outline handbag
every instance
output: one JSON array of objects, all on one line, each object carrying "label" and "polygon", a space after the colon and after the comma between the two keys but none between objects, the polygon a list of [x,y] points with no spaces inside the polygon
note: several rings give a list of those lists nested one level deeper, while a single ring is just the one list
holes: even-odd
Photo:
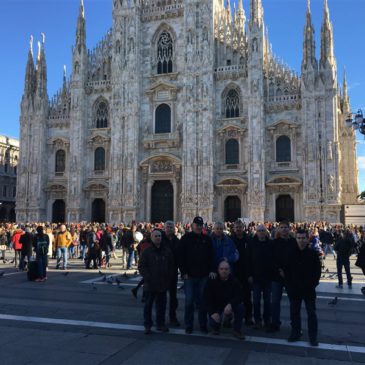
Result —
[{"label": "handbag", "polygon": [[7,246],[5,245],[0,245],[0,250],[2,251],[6,251],[7,250]]}]

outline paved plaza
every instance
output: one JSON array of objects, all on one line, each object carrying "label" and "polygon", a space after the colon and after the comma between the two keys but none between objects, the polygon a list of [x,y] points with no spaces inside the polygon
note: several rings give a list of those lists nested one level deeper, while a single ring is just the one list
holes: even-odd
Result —
[{"label": "paved plaza", "polygon": [[[318,289],[317,309],[319,320],[319,348],[311,348],[307,341],[306,324],[303,320],[304,337],[302,342],[290,344],[286,340],[290,332],[288,299],[284,297],[282,307],[283,326],[281,333],[273,334],[245,327],[246,341],[234,340],[228,328],[220,336],[202,335],[198,330],[192,335],[185,335],[183,329],[171,329],[168,334],[153,333],[150,337],[143,334],[143,305],[141,301],[141,290],[137,301],[131,294],[130,290],[140,278],[133,270],[128,272],[128,279],[116,260],[112,260],[113,268],[102,271],[106,278],[96,270],[84,270],[80,260],[71,260],[68,272],[53,269],[56,263],[51,259],[48,281],[43,283],[28,282],[25,273],[18,272],[8,264],[0,264],[0,271],[6,271],[0,279],[0,320],[1,364],[45,364],[111,364],[136,365],[140,364],[157,365],[165,364],[188,365],[207,364],[211,365],[260,364],[294,364],[298,365],[315,364],[337,365],[365,363],[365,297],[359,291],[365,280],[352,262],[354,281],[352,290],[345,288],[341,291],[335,288],[337,281],[334,277],[335,261],[330,256],[326,261],[328,270]],[[179,290],[179,305],[178,317],[182,322],[183,316],[184,294]],[[339,301],[333,306],[328,304],[336,295]]]}]

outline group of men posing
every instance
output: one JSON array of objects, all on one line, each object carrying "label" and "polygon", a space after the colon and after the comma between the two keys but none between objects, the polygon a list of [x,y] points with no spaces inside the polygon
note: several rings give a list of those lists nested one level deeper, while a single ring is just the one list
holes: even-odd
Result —
[{"label": "group of men posing", "polygon": [[[307,230],[298,228],[294,238],[289,235],[290,227],[288,222],[280,222],[278,229],[278,238],[271,240],[264,225],[259,225],[253,238],[245,233],[243,223],[239,220],[235,222],[232,236],[224,234],[224,223],[215,223],[212,234],[208,235],[203,232],[203,219],[195,216],[192,226],[192,231],[186,233],[180,240],[174,235],[174,222],[165,222],[164,231],[155,228],[142,244],[143,248],[139,262],[139,270],[144,280],[145,303],[144,310],[144,318],[145,334],[151,334],[153,304],[156,304],[156,330],[164,332],[168,331],[165,321],[165,315],[167,303],[167,292],[169,292],[169,309],[170,325],[179,326],[175,311],[178,303],[176,293],[179,270],[184,283],[185,301],[184,324],[186,333],[191,334],[194,329],[194,312],[197,307],[200,331],[208,334],[208,322],[213,335],[218,335],[222,326],[232,326],[234,336],[240,339],[245,339],[242,329],[243,322],[258,329],[265,328],[269,332],[279,331],[281,326],[280,313],[282,294],[285,286],[290,302],[291,333],[288,341],[297,341],[302,337],[300,312],[302,302],[304,301],[308,316],[308,325],[309,341],[312,346],[318,346],[317,334],[318,330],[316,311],[316,288],[321,276],[321,266],[318,253],[309,247],[309,236]],[[261,309],[261,298],[263,298],[263,313]]]}]

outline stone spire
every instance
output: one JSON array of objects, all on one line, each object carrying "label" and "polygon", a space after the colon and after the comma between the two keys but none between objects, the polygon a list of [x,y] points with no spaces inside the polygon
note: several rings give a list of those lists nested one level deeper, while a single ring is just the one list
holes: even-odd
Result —
[{"label": "stone spire", "polygon": [[334,66],[335,64],[334,54],[333,35],[333,31],[332,24],[330,18],[328,4],[327,0],[324,0],[324,17],[321,29],[321,57],[320,62],[321,68],[325,68],[328,66]]},{"label": "stone spire", "polygon": [[28,54],[28,58],[26,67],[25,84],[24,90],[24,94],[29,96],[33,93],[35,84],[34,75],[35,77],[35,69],[33,55],[33,37],[31,34],[30,39],[30,45]]},{"label": "stone spire", "polygon": [[63,68],[63,89],[62,87],[63,93],[66,93],[67,89],[67,84],[66,69],[66,65],[64,65]]},{"label": "stone spire", "polygon": [[317,69],[317,62],[315,54],[316,50],[315,49],[315,38],[314,34],[315,32],[312,21],[311,11],[310,4],[310,0],[307,0],[307,4],[306,23],[304,30],[303,52],[302,67],[302,72],[311,69],[309,68]]},{"label": "stone spire", "polygon": [[80,5],[78,18],[77,22],[76,39],[76,48],[80,54],[82,49],[86,49],[86,33],[85,20],[84,5],[84,1],[80,0]]},{"label": "stone spire", "polygon": [[349,113],[350,111],[350,103],[349,99],[347,83],[346,68],[344,68],[343,85],[343,112],[345,113]]},{"label": "stone spire", "polygon": [[238,0],[238,8],[235,13],[235,26],[237,30],[243,33],[245,32],[245,25],[246,19],[245,12],[243,6],[242,0]]},{"label": "stone spire", "polygon": [[41,33],[42,41],[43,42],[38,42],[38,51],[36,68],[37,84],[37,92],[38,96],[42,97],[46,97],[47,95],[47,68],[45,54],[45,37],[44,33]]},{"label": "stone spire", "polygon": [[256,26],[256,27],[260,28],[263,24],[263,18],[264,14],[263,10],[262,1],[260,0],[251,0],[250,5],[250,20],[249,24],[251,29]]}]

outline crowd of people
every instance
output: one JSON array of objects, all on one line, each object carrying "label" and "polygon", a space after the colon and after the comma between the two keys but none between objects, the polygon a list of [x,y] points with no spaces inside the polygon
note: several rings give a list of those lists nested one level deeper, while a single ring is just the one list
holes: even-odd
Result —
[{"label": "crowd of people", "polygon": [[[4,224],[0,226],[0,247],[3,263],[14,264],[17,270],[26,270],[35,254],[37,265],[37,281],[47,281],[47,266],[49,257],[56,259],[56,269],[67,270],[69,258],[79,258],[88,270],[111,266],[110,257],[118,259],[126,270],[138,267],[142,279],[136,288],[132,288],[132,294],[137,297],[139,288],[143,286],[144,316],[145,333],[150,334],[153,326],[152,311],[154,303],[156,308],[156,327],[158,331],[169,331],[165,321],[165,314],[169,297],[169,326],[180,326],[177,314],[178,301],[177,296],[178,276],[181,275],[185,297],[184,324],[186,333],[191,334],[194,329],[194,315],[197,309],[200,331],[207,333],[209,324],[212,334],[218,335],[222,327],[233,327],[233,335],[244,340],[243,324],[271,332],[281,331],[281,302],[283,291],[287,292],[290,304],[291,333],[288,341],[298,341],[302,335],[300,312],[304,301],[308,317],[308,334],[311,345],[318,346],[318,323],[316,313],[316,289],[321,277],[321,270],[329,254],[333,256],[337,265],[338,289],[344,288],[341,269],[345,269],[348,288],[352,289],[352,278],[350,266],[350,255],[357,254],[356,265],[360,267],[365,275],[365,229],[361,227],[332,226],[326,222],[289,224],[285,221],[278,223],[245,223],[238,219],[235,223],[224,223],[204,224],[202,217],[195,217],[191,224],[176,224],[172,221],[156,224],[144,223],[114,226],[93,223],[65,224]],[[116,249],[120,249],[121,257],[116,257]],[[365,287],[361,290],[365,296]]]}]

